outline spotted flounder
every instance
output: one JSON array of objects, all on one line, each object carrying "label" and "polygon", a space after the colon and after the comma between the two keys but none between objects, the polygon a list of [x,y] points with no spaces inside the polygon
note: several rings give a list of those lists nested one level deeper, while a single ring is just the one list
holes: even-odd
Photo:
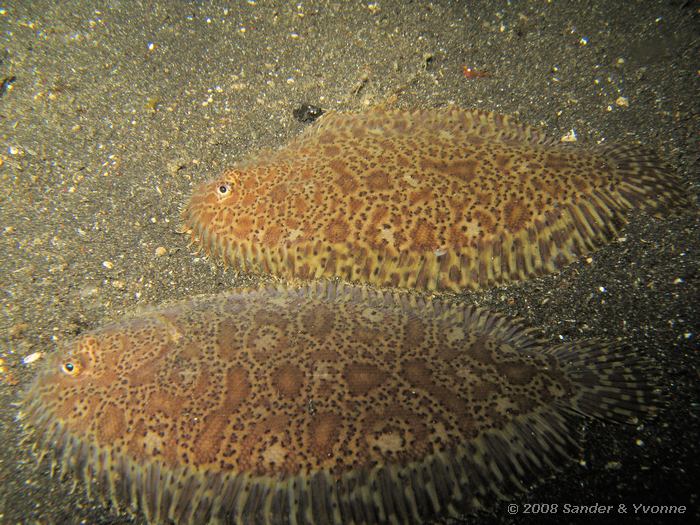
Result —
[{"label": "spotted flounder", "polygon": [[524,490],[578,456],[578,431],[581,416],[633,422],[658,406],[653,369],[618,343],[589,342],[549,345],[516,322],[482,310],[398,292],[380,292],[357,286],[316,283],[305,287],[237,290],[219,296],[198,298],[156,310],[84,334],[52,356],[24,397],[19,418],[42,454],[51,449],[64,474],[83,480],[89,490],[122,509],[139,508],[150,523],[339,524],[419,523],[468,513]]},{"label": "spotted flounder", "polygon": [[673,171],[649,152],[632,147],[619,146],[579,147],[546,139],[543,133],[503,115],[451,108],[410,112],[378,108],[355,114],[329,113],[287,147],[249,159],[196,189],[182,215],[187,229],[207,252],[221,255],[227,263],[242,269],[305,278],[333,276],[372,284],[425,289],[475,289],[516,281],[551,272],[612,240],[626,221],[626,213],[635,208],[659,216],[686,203],[686,195]]}]

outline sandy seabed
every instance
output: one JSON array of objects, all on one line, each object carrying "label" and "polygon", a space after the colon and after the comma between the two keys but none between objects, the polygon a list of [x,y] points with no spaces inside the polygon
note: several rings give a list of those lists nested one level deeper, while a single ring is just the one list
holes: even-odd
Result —
[{"label": "sandy seabed", "polygon": [[[1,289],[0,346],[0,523],[142,523],[117,515],[64,482],[49,478],[47,464],[36,470],[31,452],[20,445],[14,403],[42,360],[25,365],[23,359],[37,352],[52,352],[57,342],[147,305],[254,283],[256,278],[228,271],[192,252],[179,228],[179,211],[193,186],[251,152],[284,144],[304,128],[292,111],[305,102],[328,109],[357,110],[392,98],[399,107],[433,107],[454,104],[518,115],[522,121],[541,126],[554,137],[573,136],[581,143],[639,142],[658,151],[678,169],[694,202],[698,193],[698,3],[678,1],[664,2],[290,2],[190,3],[170,2],[17,2],[0,5],[0,282]],[[635,428],[594,422],[583,429],[582,456],[554,478],[463,523],[621,522],[657,523],[668,518],[690,520],[699,518],[697,481],[700,477],[697,338],[700,265],[697,209],[689,209],[663,221],[636,214],[617,241],[556,275],[488,291],[460,294],[457,299],[523,318],[554,340],[625,337],[638,353],[654,358],[663,368],[668,407],[657,419]],[[566,506],[610,508],[611,512],[562,513]]]}]

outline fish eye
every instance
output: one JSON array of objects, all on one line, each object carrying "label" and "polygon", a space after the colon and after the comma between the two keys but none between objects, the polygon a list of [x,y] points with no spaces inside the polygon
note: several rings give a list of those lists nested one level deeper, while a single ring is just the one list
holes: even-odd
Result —
[{"label": "fish eye", "polygon": [[230,184],[226,183],[222,184],[220,184],[217,189],[217,191],[220,196],[224,196],[228,193],[230,192]]},{"label": "fish eye", "polygon": [[63,363],[61,368],[63,372],[69,375],[73,376],[78,374],[80,370],[80,364],[74,361],[68,361]]}]

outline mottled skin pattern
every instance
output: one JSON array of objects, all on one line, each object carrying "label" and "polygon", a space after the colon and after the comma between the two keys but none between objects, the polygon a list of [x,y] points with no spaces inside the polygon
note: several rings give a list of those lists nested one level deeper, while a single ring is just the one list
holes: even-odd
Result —
[{"label": "mottled skin pattern", "polygon": [[51,358],[26,395],[20,417],[42,450],[54,447],[63,471],[85,480],[89,487],[121,506],[137,505],[154,524],[170,520],[183,523],[420,523],[433,518],[472,511],[487,502],[525,489],[577,453],[575,414],[626,420],[653,408],[654,399],[645,365],[635,362],[627,350],[595,343],[548,348],[522,326],[487,312],[396,292],[379,292],[360,287],[320,283],[304,288],[265,288],[196,299],[149,312],[80,336]]},{"label": "mottled skin pattern", "polygon": [[328,114],[288,146],[276,152],[266,152],[239,165],[196,189],[183,215],[186,226],[206,251],[219,254],[230,264],[244,269],[305,278],[331,276],[383,285],[431,289],[457,289],[487,287],[550,272],[612,240],[625,222],[625,213],[635,207],[661,216],[671,204],[682,208],[687,199],[673,172],[647,151],[624,147],[600,147],[585,149],[548,140],[540,132],[504,116],[454,108],[408,112],[378,108],[360,114]]}]

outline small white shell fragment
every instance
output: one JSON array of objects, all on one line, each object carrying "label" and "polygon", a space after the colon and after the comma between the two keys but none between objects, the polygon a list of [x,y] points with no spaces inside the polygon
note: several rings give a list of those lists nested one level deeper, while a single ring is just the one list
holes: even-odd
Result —
[{"label": "small white shell fragment", "polygon": [[44,354],[43,352],[36,352],[24,357],[22,361],[24,363],[23,364],[27,365],[32,363],[42,358]]}]

